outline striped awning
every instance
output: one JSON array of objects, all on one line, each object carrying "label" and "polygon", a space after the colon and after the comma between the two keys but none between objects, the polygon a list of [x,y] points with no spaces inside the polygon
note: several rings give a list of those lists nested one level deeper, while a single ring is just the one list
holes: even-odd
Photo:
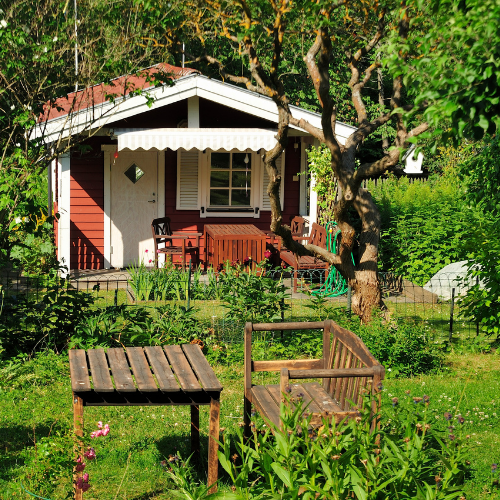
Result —
[{"label": "striped awning", "polygon": [[209,149],[213,151],[222,150],[229,151],[233,150],[244,151],[248,150],[255,151],[272,149],[276,144],[276,130],[254,128],[158,128],[156,129],[115,129],[114,134],[118,139],[118,150],[164,150],[168,149],[175,150],[180,149],[189,150],[193,149],[202,150]]}]

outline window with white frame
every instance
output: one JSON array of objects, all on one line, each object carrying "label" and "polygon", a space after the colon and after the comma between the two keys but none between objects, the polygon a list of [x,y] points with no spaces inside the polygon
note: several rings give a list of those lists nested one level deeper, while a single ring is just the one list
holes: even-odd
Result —
[{"label": "window with white frame", "polygon": [[[247,151],[217,151],[179,150],[177,166],[177,199],[176,206],[177,210],[200,210],[200,217],[260,217],[260,211],[270,211],[270,204],[267,189],[269,178],[261,158],[263,152]],[[276,163],[284,177],[284,154]],[[281,201],[283,207],[284,182],[281,183]]]},{"label": "window with white frame", "polygon": [[250,208],[252,203],[252,155],[244,152],[212,152],[210,156],[209,199],[209,209],[226,208]]}]

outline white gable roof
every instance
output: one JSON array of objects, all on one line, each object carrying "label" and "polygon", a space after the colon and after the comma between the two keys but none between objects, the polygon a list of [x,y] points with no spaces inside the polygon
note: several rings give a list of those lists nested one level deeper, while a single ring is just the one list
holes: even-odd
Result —
[{"label": "white gable roof", "polygon": [[[142,95],[118,99],[113,103],[107,101],[69,115],[60,116],[39,124],[34,131],[33,138],[42,138],[47,143],[76,134],[102,127],[112,127],[115,122],[128,118],[192,97],[197,96],[275,123],[278,123],[278,109],[272,99],[240,87],[208,78],[198,74],[193,74],[175,80],[175,85],[145,89]],[[321,115],[295,106],[290,106],[294,118],[308,120],[313,125],[321,129]],[[346,138],[355,131],[355,127],[336,121],[336,132],[340,143],[344,143]],[[148,107],[146,97],[155,99],[152,107]]]}]

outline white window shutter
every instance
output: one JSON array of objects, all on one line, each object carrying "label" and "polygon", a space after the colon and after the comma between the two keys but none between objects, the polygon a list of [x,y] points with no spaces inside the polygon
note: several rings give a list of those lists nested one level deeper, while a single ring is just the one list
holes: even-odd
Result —
[{"label": "white window shutter", "polygon": [[[263,169],[262,198],[262,204],[261,211],[270,211],[271,209],[270,200],[267,192],[267,188],[269,183],[269,176],[266,168],[263,161],[261,163],[261,168]],[[281,208],[283,211],[284,201],[284,158],[285,152],[283,152],[281,156],[276,160],[276,165],[281,175],[280,196]]]},{"label": "white window shutter", "polygon": [[198,210],[200,205],[199,202],[199,150],[194,150],[186,151],[182,150],[178,150],[177,175],[177,191],[176,210]]}]

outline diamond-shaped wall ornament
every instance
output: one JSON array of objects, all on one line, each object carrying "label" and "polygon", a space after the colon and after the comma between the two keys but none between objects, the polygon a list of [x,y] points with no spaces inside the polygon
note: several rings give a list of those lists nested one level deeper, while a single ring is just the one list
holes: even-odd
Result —
[{"label": "diamond-shaped wall ornament", "polygon": [[134,162],[124,173],[134,184],[138,182],[139,178],[140,180],[144,174],[144,171],[138,167]]}]

